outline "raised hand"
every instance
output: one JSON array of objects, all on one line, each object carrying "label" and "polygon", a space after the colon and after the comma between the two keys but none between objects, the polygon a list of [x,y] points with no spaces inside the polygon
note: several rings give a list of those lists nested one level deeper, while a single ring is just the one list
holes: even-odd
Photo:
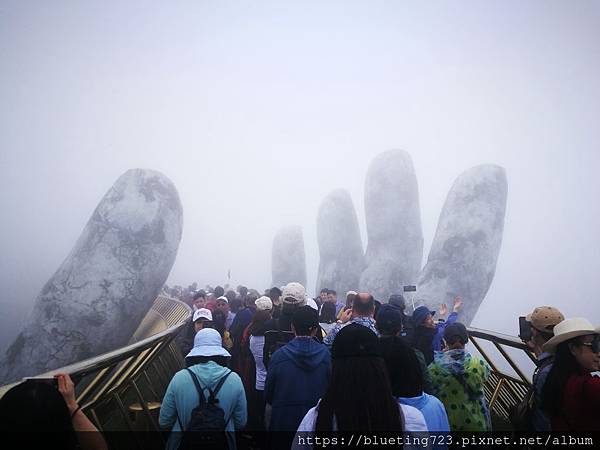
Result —
[{"label": "raised hand", "polygon": [[442,303],[439,308],[438,310],[438,314],[441,316],[445,316],[447,314],[448,310],[447,305],[444,303]]},{"label": "raised hand", "polygon": [[463,303],[462,299],[458,296],[454,299],[453,310],[454,312],[458,312],[461,308],[463,304]]}]

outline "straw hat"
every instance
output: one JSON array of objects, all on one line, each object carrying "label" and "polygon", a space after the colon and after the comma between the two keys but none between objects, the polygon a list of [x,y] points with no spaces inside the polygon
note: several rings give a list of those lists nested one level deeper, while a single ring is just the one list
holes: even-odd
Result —
[{"label": "straw hat", "polygon": [[594,334],[600,334],[600,327],[594,327],[586,318],[569,318],[571,319],[566,319],[559,323],[554,327],[554,336],[542,346],[543,351],[548,352],[554,352],[558,344],[579,336]]}]

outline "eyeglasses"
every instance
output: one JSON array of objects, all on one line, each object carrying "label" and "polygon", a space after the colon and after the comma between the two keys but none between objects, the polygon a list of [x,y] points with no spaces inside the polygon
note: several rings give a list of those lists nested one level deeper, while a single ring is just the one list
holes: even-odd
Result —
[{"label": "eyeglasses", "polygon": [[580,344],[591,347],[592,352],[596,353],[600,353],[600,337],[596,337],[592,342],[584,342]]}]

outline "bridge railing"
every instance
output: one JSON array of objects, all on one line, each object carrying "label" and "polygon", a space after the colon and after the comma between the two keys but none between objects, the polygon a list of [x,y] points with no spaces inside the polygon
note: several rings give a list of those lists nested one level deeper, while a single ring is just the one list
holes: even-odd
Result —
[{"label": "bridge railing", "polygon": [[[159,295],[135,333],[131,344],[121,348],[41,375],[51,376],[57,373],[69,373],[74,382],[78,404],[101,431],[120,431],[124,430],[137,431],[158,431],[158,423],[157,419],[161,401],[168,384],[174,373],[184,367],[184,362],[175,340],[182,328],[186,326],[191,315],[191,308],[182,301]],[[139,442],[131,442],[125,448],[141,448],[148,447]],[[140,433],[128,433],[131,439],[139,439]],[[120,448],[123,444],[123,435],[119,444]]]},{"label": "bridge railing", "polygon": [[470,341],[477,351],[490,365],[491,373],[484,389],[492,414],[508,423],[510,415],[510,409],[524,398],[531,385],[531,376],[536,364],[536,358],[528,347],[517,337],[471,327],[468,328]]},{"label": "bridge railing", "polygon": [[[175,338],[187,323],[192,310],[184,303],[172,298],[159,296],[132,339],[133,343],[120,349],[43,374],[47,376],[62,372],[70,374],[75,384],[78,403],[101,431],[158,431],[158,415],[161,402],[173,374],[185,366],[181,353],[175,342]],[[492,413],[501,419],[508,420],[510,408],[522,400],[531,384],[530,377],[535,365],[535,358],[527,347],[516,337],[475,328],[469,328],[470,340],[475,349],[488,363],[492,369],[490,378],[484,388]],[[128,448],[145,448],[142,442],[131,442]],[[140,433],[129,433],[132,439],[139,439]]]}]

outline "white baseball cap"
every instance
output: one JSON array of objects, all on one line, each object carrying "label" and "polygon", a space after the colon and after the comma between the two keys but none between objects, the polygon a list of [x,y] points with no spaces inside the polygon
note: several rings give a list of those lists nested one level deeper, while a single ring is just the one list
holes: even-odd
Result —
[{"label": "white baseball cap", "polygon": [[256,302],[255,303],[257,310],[272,310],[273,306],[272,301],[269,297],[265,296],[263,296],[254,301]]},{"label": "white baseball cap", "polygon": [[209,321],[213,321],[212,313],[209,309],[203,308],[199,308],[201,309],[197,309],[194,313],[192,322],[196,322],[197,320],[204,319]]}]

